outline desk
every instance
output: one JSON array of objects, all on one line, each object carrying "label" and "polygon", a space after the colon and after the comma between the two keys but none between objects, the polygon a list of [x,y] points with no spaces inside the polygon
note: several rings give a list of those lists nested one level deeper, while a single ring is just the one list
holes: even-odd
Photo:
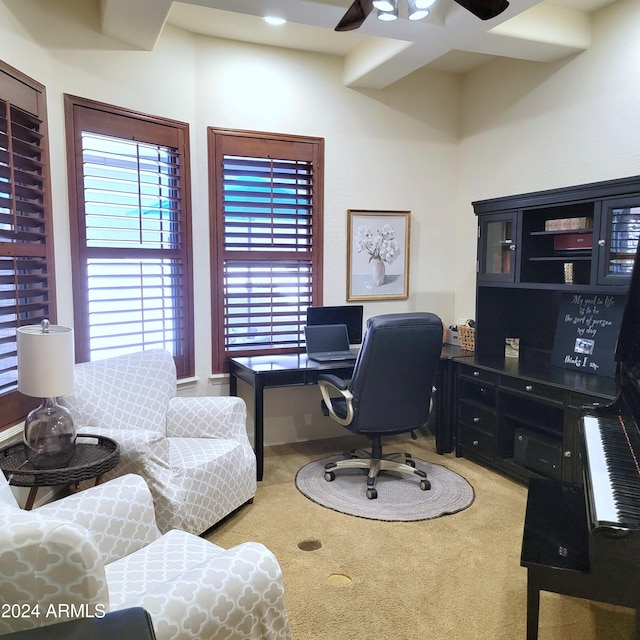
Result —
[{"label": "desk", "polygon": [[[264,446],[264,390],[268,388],[303,386],[316,384],[319,375],[329,373],[349,380],[353,370],[353,364],[339,363],[319,363],[309,359],[306,354],[271,355],[229,358],[230,395],[237,396],[237,380],[241,379],[253,387],[254,411],[254,446],[257,462],[257,479],[262,481],[264,464],[263,450]],[[452,451],[452,419],[451,415],[452,383],[452,368],[449,362],[454,358],[472,354],[457,347],[444,344],[437,374],[436,385],[437,391],[435,403],[436,437],[436,447],[439,454]]]}]

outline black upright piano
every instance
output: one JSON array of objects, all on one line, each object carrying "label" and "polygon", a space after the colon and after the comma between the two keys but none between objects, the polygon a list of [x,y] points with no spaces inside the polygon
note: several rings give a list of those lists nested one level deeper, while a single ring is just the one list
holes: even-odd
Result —
[{"label": "black upright piano", "polygon": [[611,405],[585,408],[580,419],[580,439],[583,474],[583,485],[569,484],[545,478],[530,479],[522,546],[521,565],[527,567],[527,640],[537,640],[540,591],[546,591],[634,608],[636,612],[636,638],[640,637],[640,254],[640,245],[636,254],[629,291],[615,351],[617,398]]}]

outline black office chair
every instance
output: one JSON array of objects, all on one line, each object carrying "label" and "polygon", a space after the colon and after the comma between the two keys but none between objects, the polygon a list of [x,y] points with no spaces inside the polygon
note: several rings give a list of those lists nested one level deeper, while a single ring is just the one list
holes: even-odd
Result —
[{"label": "black office chair", "polygon": [[[433,313],[383,314],[369,319],[364,340],[349,384],[333,374],[320,374],[318,381],[323,399],[322,408],[323,413],[356,434],[365,434],[372,440],[372,451],[353,451],[350,458],[325,465],[325,479],[332,482],[335,478],[335,470],[361,468],[368,470],[366,494],[369,499],[377,498],[376,478],[381,471],[396,471],[419,478],[421,490],[428,490],[431,486],[425,472],[417,469],[409,454],[382,455],[381,436],[410,432],[415,439],[413,431],[426,423],[429,415],[435,375],[441,352],[443,331],[441,319]],[[398,456],[404,457],[404,462],[398,462],[391,459]]]}]

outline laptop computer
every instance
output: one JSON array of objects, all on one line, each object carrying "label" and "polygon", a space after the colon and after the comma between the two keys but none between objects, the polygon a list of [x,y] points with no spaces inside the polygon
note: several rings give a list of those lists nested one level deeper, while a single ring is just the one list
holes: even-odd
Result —
[{"label": "laptop computer", "polygon": [[304,328],[307,354],[310,359],[319,362],[330,362],[347,361],[355,362],[358,354],[350,349],[347,326],[343,324],[324,324],[322,325],[306,325]]}]

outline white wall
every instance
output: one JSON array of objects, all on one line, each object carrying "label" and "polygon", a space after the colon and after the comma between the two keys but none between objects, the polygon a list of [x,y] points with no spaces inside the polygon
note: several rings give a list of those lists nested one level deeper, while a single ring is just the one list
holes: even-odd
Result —
[{"label": "white wall", "polygon": [[[366,303],[365,315],[410,310],[428,310],[439,314],[448,325],[454,318],[454,287],[455,193],[458,175],[459,79],[446,74],[422,71],[382,91],[359,91],[343,87],[340,58],[204,38],[167,26],[153,52],[138,51],[100,34],[97,8],[86,2],[49,2],[45,0],[6,0],[0,4],[0,58],[46,85],[49,113],[59,322],[73,323],[63,102],[64,92],[188,122],[191,135],[196,353],[196,374],[200,380],[188,393],[214,394],[227,392],[226,379],[211,379],[211,335],[206,127],[213,126],[319,136],[325,138],[325,304],[339,304],[345,302],[346,274],[346,209],[393,209],[412,210],[410,282],[409,301]],[[267,391],[265,438],[267,443],[312,439],[344,431],[319,414],[319,391],[315,388]]]},{"label": "white wall", "polygon": [[476,221],[470,202],[477,200],[640,174],[640,4],[637,0],[620,0],[592,15],[592,44],[587,51],[557,63],[548,65],[503,59],[482,67],[464,79],[462,93],[464,106],[460,150],[461,159],[457,199],[458,225],[456,254],[461,257],[456,275],[456,316],[473,316],[476,241],[475,236]]}]

